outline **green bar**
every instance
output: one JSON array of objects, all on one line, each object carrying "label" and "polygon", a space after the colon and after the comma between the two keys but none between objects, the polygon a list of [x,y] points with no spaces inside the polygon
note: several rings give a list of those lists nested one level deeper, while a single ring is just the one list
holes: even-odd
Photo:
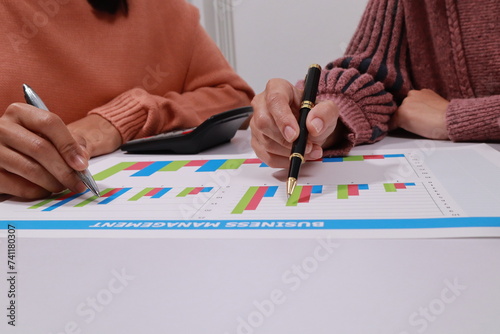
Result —
[{"label": "green bar", "polygon": [[143,197],[149,192],[155,188],[146,188],[141,191],[128,200],[129,201],[137,201],[141,198]]},{"label": "green bar", "polygon": [[[96,196],[92,196],[87,199],[83,201],[82,202],[75,205],[74,207],[83,207],[90,203],[94,201],[99,197]],[[115,188],[108,188],[102,191],[101,191],[100,195],[102,196],[109,192],[113,190]]]},{"label": "green bar", "polygon": [[258,190],[260,188],[256,186],[251,186],[253,187],[250,187],[242,198],[231,213],[234,214],[242,214]]},{"label": "green bar", "polygon": [[384,183],[384,187],[386,192],[396,192],[397,190],[394,184],[390,183]]},{"label": "green bar", "polygon": [[343,161],[364,161],[364,157],[361,155],[355,155],[353,156],[348,156],[343,158]]},{"label": "green bar", "polygon": [[286,206],[297,206],[303,186],[296,186],[293,192],[287,201]]},{"label": "green bar", "polygon": [[185,166],[186,164],[190,162],[191,161],[172,161],[166,166],[160,169],[159,171],[177,171],[181,168]]},{"label": "green bar", "polygon": [[55,198],[51,198],[53,199],[48,199],[43,201],[28,208],[29,209],[37,209],[55,200]]},{"label": "green bar", "polygon": [[218,168],[221,169],[228,169],[226,170],[233,169],[238,169],[244,163],[245,159],[229,159],[223,164]]},{"label": "green bar", "polygon": [[121,162],[114,166],[94,175],[94,179],[97,181],[101,181],[125,169],[135,164],[137,162]]},{"label": "green bar", "polygon": [[49,198],[43,201],[28,208],[29,209],[37,209],[57,199],[62,197],[70,192],[70,190],[65,190],[65,191],[51,198]]},{"label": "green bar", "polygon": [[195,188],[193,187],[189,187],[185,189],[176,196],[177,197],[185,197]]},{"label": "green bar", "polygon": [[338,193],[337,198],[340,199],[348,199],[348,186],[346,185],[338,185],[337,189]]}]

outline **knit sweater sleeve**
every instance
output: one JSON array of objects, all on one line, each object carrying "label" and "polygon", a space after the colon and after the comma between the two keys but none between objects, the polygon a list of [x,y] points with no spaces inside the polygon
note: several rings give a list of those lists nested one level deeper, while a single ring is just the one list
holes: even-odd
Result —
[{"label": "knit sweater sleeve", "polygon": [[198,22],[198,12],[189,17],[185,16],[190,13],[184,13],[183,19],[197,22],[192,27],[192,31],[186,34],[185,45],[176,45],[175,47],[190,48],[188,59],[178,59],[179,67],[186,68],[182,78],[182,89],[175,91],[166,91],[159,94],[153,94],[145,87],[137,87],[123,93],[106,104],[91,111],[90,114],[97,114],[108,120],[118,129],[121,134],[123,142],[133,139],[153,135],[173,129],[186,128],[196,126],[213,114],[238,107],[249,105],[254,93],[247,83],[235,73],[213,41]]},{"label": "knit sweater sleeve", "polygon": [[340,120],[345,126],[348,132],[344,139],[333,147],[325,149],[325,155],[345,155],[353,146],[365,143],[372,143],[381,139],[386,135],[390,118],[409,90],[410,85],[406,61],[406,55],[407,45],[405,37],[403,8],[400,0],[370,0],[357,29],[346,51],[345,56],[327,65],[323,71],[320,81],[317,101],[333,100],[340,109]]},{"label": "knit sweater sleeve", "polygon": [[455,99],[451,100],[447,110],[446,119],[447,127],[450,139],[454,141],[500,141],[500,95],[493,95],[493,96],[469,99]]}]

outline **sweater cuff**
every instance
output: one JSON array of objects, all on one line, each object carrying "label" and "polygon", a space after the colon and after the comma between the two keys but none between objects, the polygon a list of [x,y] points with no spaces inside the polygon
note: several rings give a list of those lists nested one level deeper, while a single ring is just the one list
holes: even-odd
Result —
[{"label": "sweater cuff", "polygon": [[500,95],[485,98],[465,99],[457,99],[451,100],[446,113],[446,124],[448,131],[449,138],[453,141],[500,141]]},{"label": "sweater cuff", "polygon": [[338,143],[334,146],[325,150],[325,155],[344,155],[348,153],[352,147],[365,143],[373,143],[383,138],[387,134],[389,117],[395,112],[396,106],[393,101],[392,95],[386,92],[382,83],[374,81],[370,75],[366,74],[360,74],[356,69],[347,69],[335,68],[329,71],[324,71],[320,80],[319,89],[318,101],[327,100],[331,100],[339,107],[339,119],[345,126],[347,130],[347,135]]},{"label": "sweater cuff", "polygon": [[319,97],[319,101],[326,100],[331,100],[336,104],[339,109],[339,118],[338,122],[342,122],[347,130],[343,137],[331,147],[324,150],[324,156],[346,156],[353,147],[367,140],[371,136],[372,132],[370,125],[363,116],[362,112],[357,104],[353,100],[341,95],[323,95]]},{"label": "sweater cuff", "polygon": [[122,138],[122,142],[126,142],[134,138],[143,127],[146,122],[148,115],[147,109],[141,101],[147,93],[144,90],[136,88],[126,92],[120,95],[108,103],[100,107],[94,109],[89,112],[89,114],[97,114],[109,121],[120,133]]}]

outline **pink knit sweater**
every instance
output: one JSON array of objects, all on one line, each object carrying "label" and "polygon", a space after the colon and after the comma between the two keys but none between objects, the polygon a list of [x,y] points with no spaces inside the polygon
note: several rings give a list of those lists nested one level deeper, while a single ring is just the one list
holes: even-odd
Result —
[{"label": "pink knit sweater", "polygon": [[500,141],[500,25],[498,19],[500,15],[500,2],[496,0],[475,1],[471,0],[371,0],[344,57],[328,64],[322,73],[319,89],[318,100],[334,99],[340,109],[340,118],[349,131],[346,140],[330,150],[325,151],[326,155],[347,153],[354,145],[379,141],[387,133],[389,120],[410,89],[431,89],[450,101],[446,116],[446,121],[450,138],[454,141]]}]

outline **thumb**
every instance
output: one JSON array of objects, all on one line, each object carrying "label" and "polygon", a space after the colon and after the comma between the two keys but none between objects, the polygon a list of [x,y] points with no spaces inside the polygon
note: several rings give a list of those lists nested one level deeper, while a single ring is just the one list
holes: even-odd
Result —
[{"label": "thumb", "polygon": [[336,104],[332,101],[324,101],[319,103],[310,111],[306,122],[309,133],[309,140],[314,144],[321,146],[326,140],[333,132],[337,124],[339,115],[339,110]]}]

